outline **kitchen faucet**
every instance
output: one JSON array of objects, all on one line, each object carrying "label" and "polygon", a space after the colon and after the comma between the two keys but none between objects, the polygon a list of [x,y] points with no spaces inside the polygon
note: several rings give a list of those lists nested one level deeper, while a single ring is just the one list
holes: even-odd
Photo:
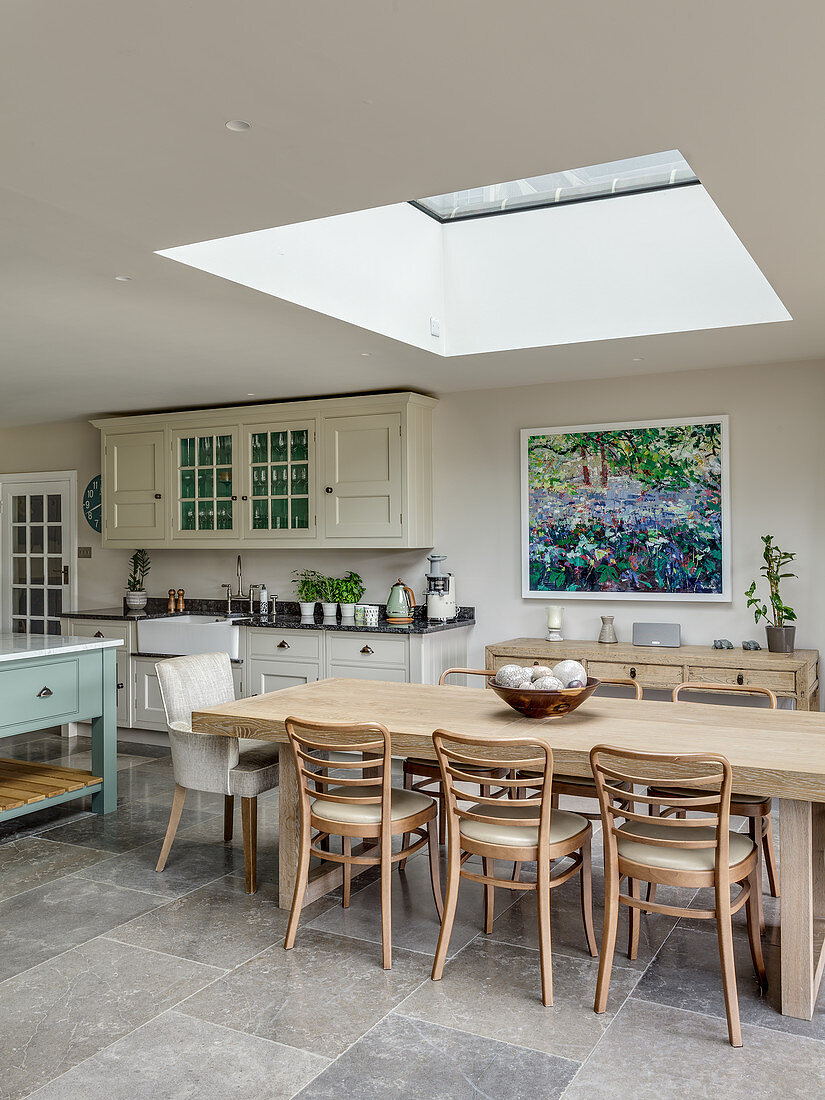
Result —
[{"label": "kitchen faucet", "polygon": [[221,585],[222,589],[226,592],[227,604],[226,611],[227,615],[232,615],[232,600],[249,600],[249,612],[252,613],[253,609],[253,591],[262,587],[258,585],[251,584],[245,593],[243,586],[242,559],[239,553],[237,559],[236,571],[237,577],[237,591],[233,593],[231,584],[225,583]]}]

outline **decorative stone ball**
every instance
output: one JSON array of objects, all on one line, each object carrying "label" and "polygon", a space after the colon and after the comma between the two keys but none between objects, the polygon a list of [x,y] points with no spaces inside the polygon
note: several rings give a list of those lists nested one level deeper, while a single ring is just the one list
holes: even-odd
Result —
[{"label": "decorative stone ball", "polygon": [[552,675],[552,670],[548,666],[534,665],[531,669],[532,680],[536,681],[544,677]]},{"label": "decorative stone ball", "polygon": [[554,691],[562,690],[563,686],[562,682],[556,677],[552,675],[546,675],[532,682],[531,687],[537,690]]},{"label": "decorative stone ball", "polygon": [[495,678],[495,683],[500,686],[513,688],[521,686],[526,681],[528,684],[532,678],[530,670],[517,665],[507,665],[499,669]]},{"label": "decorative stone ball", "polygon": [[569,686],[572,680],[577,680],[584,684],[587,682],[587,674],[585,669],[581,663],[573,660],[565,660],[556,665],[551,673],[560,680],[565,687]]},{"label": "decorative stone ball", "polygon": [[568,681],[567,688],[573,689],[574,688],[582,688],[586,685],[582,680],[578,679],[573,679]]},{"label": "decorative stone ball", "polygon": [[515,664],[508,664],[503,666],[499,669],[495,678],[498,683],[502,677],[505,678],[517,674],[521,674],[522,670],[522,666]]}]

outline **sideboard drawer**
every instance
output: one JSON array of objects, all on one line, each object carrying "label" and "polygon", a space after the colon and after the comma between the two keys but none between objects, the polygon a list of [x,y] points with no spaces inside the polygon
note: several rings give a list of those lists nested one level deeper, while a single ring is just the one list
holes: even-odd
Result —
[{"label": "sideboard drawer", "polygon": [[794,693],[796,686],[796,679],[794,671],[768,670],[754,670],[731,668],[692,666],[688,667],[688,680],[735,686],[763,687],[779,693]]},{"label": "sideboard drawer", "polygon": [[589,676],[599,679],[621,678],[638,680],[641,684],[658,687],[674,687],[682,681],[682,666],[637,662],[624,663],[595,661],[590,660],[586,663]]},{"label": "sideboard drawer", "polygon": [[249,630],[248,653],[250,658],[259,658],[275,657],[303,661],[319,661],[321,650],[321,633],[312,631],[288,630],[278,630],[274,628]]},{"label": "sideboard drawer", "polygon": [[352,633],[332,634],[328,641],[328,653],[330,664],[342,662],[366,666],[373,665],[406,667],[407,662],[408,644],[408,637],[376,634]]},{"label": "sideboard drawer", "polygon": [[81,681],[80,656],[74,656],[63,660],[38,663],[29,662],[0,671],[0,698],[3,704],[0,728],[24,722],[31,722],[42,719],[44,728],[50,723],[66,721],[79,712],[81,703]]}]

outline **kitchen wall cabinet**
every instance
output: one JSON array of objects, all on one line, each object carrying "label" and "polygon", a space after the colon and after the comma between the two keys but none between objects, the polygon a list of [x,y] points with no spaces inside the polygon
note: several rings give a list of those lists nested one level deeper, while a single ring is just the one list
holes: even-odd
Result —
[{"label": "kitchen wall cabinet", "polygon": [[425,548],[432,547],[432,413],[437,401],[422,394],[404,393],[277,403],[269,405],[105,419],[91,422],[102,432],[104,517],[103,546],[238,548],[248,547]]}]

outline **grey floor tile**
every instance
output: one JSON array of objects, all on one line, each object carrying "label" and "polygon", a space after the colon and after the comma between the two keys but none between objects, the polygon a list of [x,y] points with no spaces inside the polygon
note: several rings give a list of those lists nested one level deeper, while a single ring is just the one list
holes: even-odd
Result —
[{"label": "grey floor tile", "polygon": [[[677,927],[640,981],[633,997],[718,1017],[724,1032],[725,1012],[717,936]],[[736,929],[733,938],[741,1021],[825,1041],[825,986],[821,990],[814,1018],[809,1022],[780,1014],[781,983],[779,949],[763,941],[763,948],[769,984],[767,994],[760,996],[755,979],[746,934]]]},{"label": "grey floor tile", "polygon": [[607,1013],[597,1016],[593,1011],[598,960],[577,959],[562,955],[553,956],[554,1007],[546,1007],[541,1004],[539,958],[536,952],[481,938],[475,940],[446,965],[442,980],[426,982],[399,1007],[400,1013],[481,1036],[519,1045],[580,1062],[588,1056],[639,977],[636,972],[623,968],[614,968]]},{"label": "grey floor tile", "polygon": [[630,999],[564,1095],[564,1100],[611,1100],[622,1092],[622,1080],[628,1086],[626,1094],[636,1100],[660,1100],[671,1097],[689,1097],[693,1100],[751,1100],[755,1097],[792,1097],[796,1100],[820,1100],[825,1086],[825,1062],[819,1042],[743,1025],[743,1048],[735,1049],[728,1044],[726,1030],[716,1031],[705,1016]]},{"label": "grey floor tile", "polygon": [[94,882],[72,875],[18,895],[0,903],[0,980],[19,973],[107,931],[158,905],[158,896]]},{"label": "grey floor tile", "polygon": [[175,1100],[198,1096],[214,1097],[223,1100],[253,1100],[262,1096],[270,1100],[289,1100],[303,1085],[328,1064],[327,1059],[168,1010],[33,1094],[39,1100],[125,1100],[154,1096]]},{"label": "grey floor tile", "polygon": [[108,857],[106,853],[92,848],[78,848],[38,837],[26,837],[0,846],[0,901],[80,870]]},{"label": "grey floor tile", "polygon": [[[92,757],[91,748],[67,748],[58,755],[48,758],[47,762],[57,766],[90,770],[92,766]],[[120,772],[149,762],[151,758],[147,756],[124,754],[118,748],[117,757],[117,770]]]},{"label": "grey floor tile", "polygon": [[68,742],[58,735],[45,735],[42,731],[35,734],[18,736],[2,739],[2,755],[8,758],[33,762],[40,762],[51,759],[65,750]]},{"label": "grey floor tile", "polygon": [[382,970],[380,954],[374,945],[306,929],[291,952],[275,945],[177,1007],[179,1011],[332,1058],[340,1054],[408,995],[428,974],[420,956],[394,948],[392,970]]},{"label": "grey floor tile", "polygon": [[93,940],[4,983],[0,1000],[0,1059],[3,1100],[15,1100],[63,1073],[220,975],[221,970],[101,940]]},{"label": "grey floor tile", "polygon": [[578,1069],[578,1063],[504,1043],[479,1038],[448,1028],[392,1013],[379,1023],[298,1094],[301,1100],[338,1100],[342,1096],[356,1097],[360,1100],[383,1100],[390,1096],[403,1097],[407,1100],[476,1100],[480,1097],[493,1097],[497,1100],[522,1100],[534,1097],[550,1100],[560,1097]]},{"label": "grey floor tile", "polygon": [[225,875],[243,864],[241,852],[221,842],[206,844],[176,837],[163,872],[155,872],[161,846],[160,839],[111,858],[83,871],[81,875],[98,882],[112,883],[132,889],[150,892],[165,898],[177,898]]},{"label": "grey floor tile", "polygon": [[[780,899],[774,898],[768,893],[767,880],[765,880],[762,898],[766,927],[762,937],[768,942],[778,945],[780,941]],[[679,927],[706,932],[716,937],[716,921],[680,918]],[[714,909],[714,891],[708,888],[699,890],[690,904],[690,908]],[[742,907],[733,917],[734,928],[739,929],[746,935],[746,907]]]},{"label": "grey floor tile", "polygon": [[86,795],[79,799],[40,810],[36,810],[16,818],[0,823],[0,846],[24,837],[43,834],[56,826],[80,819],[91,812],[91,796]]},{"label": "grey floor tile", "polygon": [[[268,947],[283,944],[289,913],[276,907],[272,890],[261,887],[252,896],[246,893],[242,877],[227,876],[114,929],[107,935],[120,941],[167,952],[182,957],[227,968],[236,967]],[[337,902],[330,895],[313,903],[304,912],[305,922]]]},{"label": "grey floor tile", "polygon": [[[120,806],[112,813],[104,815],[93,814],[65,825],[59,825],[49,830],[49,840],[101,850],[110,853],[124,853],[154,840],[161,841],[168,825],[170,807],[142,802],[131,802]],[[217,816],[200,808],[195,799],[187,799],[180,822],[179,835],[188,827],[198,824],[205,819],[215,822]],[[223,823],[221,818],[219,826],[222,838]]]}]

